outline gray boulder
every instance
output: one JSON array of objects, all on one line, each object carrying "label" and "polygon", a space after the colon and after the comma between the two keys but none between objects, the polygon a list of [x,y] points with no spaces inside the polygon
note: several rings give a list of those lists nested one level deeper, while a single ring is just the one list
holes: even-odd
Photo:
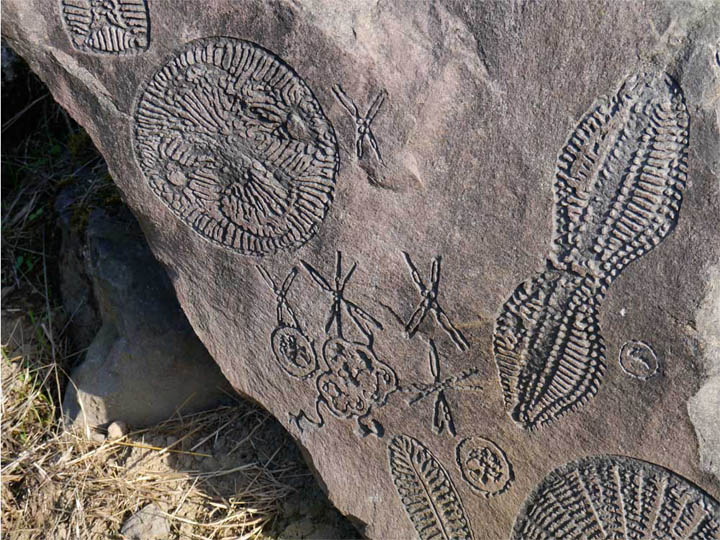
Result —
[{"label": "gray boulder", "polygon": [[154,502],[147,505],[137,512],[128,518],[121,528],[121,534],[124,539],[129,540],[165,540],[170,538],[170,527],[166,516]]},{"label": "gray boulder", "polygon": [[185,414],[213,407],[229,400],[233,392],[217,366],[193,332],[177,302],[170,282],[163,268],[153,257],[135,220],[126,208],[118,207],[111,210],[96,209],[90,215],[86,231],[87,269],[103,324],[88,349],[84,361],[72,370],[62,409],[69,423],[91,428],[104,427],[113,420],[121,420],[135,427],[147,426],[166,419],[177,413]]}]

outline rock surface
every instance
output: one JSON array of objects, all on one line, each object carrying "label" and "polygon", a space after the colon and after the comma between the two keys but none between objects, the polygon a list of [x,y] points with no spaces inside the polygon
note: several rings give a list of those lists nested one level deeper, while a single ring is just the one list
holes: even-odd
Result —
[{"label": "rock surface", "polygon": [[[535,491],[570,470],[580,482],[566,488],[574,499],[584,492],[603,511],[588,514],[589,527],[657,527],[657,534],[684,539],[691,531],[667,528],[672,509],[691,500],[704,502],[683,507],[700,538],[716,538],[720,527],[715,452],[718,427],[707,420],[719,389],[704,379],[713,373],[714,336],[706,305],[720,251],[720,6],[713,2],[424,2],[356,3],[217,0],[210,11],[205,2],[119,0],[114,14],[76,0],[78,22],[67,21],[67,9],[38,0],[7,0],[2,31],[50,87],[54,95],[90,133],[171,279],[188,320],[234,387],[272,411],[296,437],[333,502],[371,538],[444,537],[509,538],[519,526],[537,532],[536,515],[571,529],[544,531],[549,538],[585,537],[548,502],[553,493]],[[676,493],[658,494],[642,477],[678,486],[694,495],[681,502]],[[627,505],[629,495],[657,502],[659,520],[647,521],[648,507]],[[625,525],[607,521],[623,508]],[[617,479],[618,491],[608,489],[607,478]]]},{"label": "rock surface", "polygon": [[102,319],[102,325],[88,348],[84,361],[72,370],[63,405],[67,421],[79,427],[104,427],[114,419],[137,427],[143,427],[165,420],[177,413],[185,414],[213,407],[227,401],[233,392],[218,367],[194,333],[178,304],[165,271],[153,257],[134,218],[126,208],[119,206],[110,210],[98,209],[91,211],[85,233],[84,256],[88,279],[92,281],[92,296]]}]

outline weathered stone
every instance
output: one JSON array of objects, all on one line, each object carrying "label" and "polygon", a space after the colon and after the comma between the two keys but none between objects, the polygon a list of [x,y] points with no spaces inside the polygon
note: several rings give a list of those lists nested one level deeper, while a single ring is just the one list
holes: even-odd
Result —
[{"label": "weathered stone", "polygon": [[86,227],[77,217],[77,204],[86,197],[92,183],[100,180],[97,176],[87,175],[81,178],[76,174],[73,182],[60,191],[55,202],[55,208],[58,218],[56,222],[60,232],[61,244],[59,255],[58,271],[60,280],[60,291],[64,310],[68,317],[68,331],[74,347],[78,350],[85,350],[90,346],[102,326],[102,319],[94,295],[92,279],[89,273]]},{"label": "weathered stone", "polygon": [[128,518],[121,528],[121,535],[128,540],[164,540],[170,537],[170,527],[166,516],[155,502],[147,505],[137,512]]},{"label": "weathered stone", "polygon": [[[364,3],[228,1],[149,2],[148,46],[126,57],[76,49],[66,34],[58,7],[38,1],[8,0],[2,30],[99,146],[158,258],[165,265],[190,323],[236,389],[264,405],[289,427],[338,509],[351,516],[367,536],[380,538],[441,537],[510,538],[525,509],[545,497],[534,490],[554,471],[589,455],[603,474],[614,474],[622,496],[632,492],[639,474],[610,455],[639,461],[638,470],[699,494],[709,513],[696,514],[699,538],[714,538],[720,483],[715,475],[718,422],[713,423],[715,339],[706,305],[720,251],[720,97],[720,7],[714,2],[415,2]],[[589,476],[586,483],[568,487],[573,498],[585,489],[593,505],[641,518]],[[662,520],[657,535],[680,538],[687,533]],[[587,530],[608,525],[599,513]],[[584,535],[555,530],[556,539]],[[552,521],[559,511],[543,506]]]},{"label": "weathered stone", "polygon": [[126,423],[122,421],[114,421],[108,426],[107,431],[107,435],[110,440],[120,439],[128,433],[128,427]]},{"label": "weathered stone", "polygon": [[[84,361],[72,370],[63,405],[64,412],[69,423],[92,429],[115,420],[142,427],[162,421],[177,413],[185,414],[213,407],[228,400],[233,390],[194,333],[178,304],[165,271],[153,257],[134,218],[126,208],[118,206],[111,210],[97,209],[91,212],[85,233],[83,265],[87,270],[87,279],[92,281],[93,304],[97,304],[102,320],[102,326],[88,348]],[[85,296],[79,296],[80,301],[87,303]]]}]

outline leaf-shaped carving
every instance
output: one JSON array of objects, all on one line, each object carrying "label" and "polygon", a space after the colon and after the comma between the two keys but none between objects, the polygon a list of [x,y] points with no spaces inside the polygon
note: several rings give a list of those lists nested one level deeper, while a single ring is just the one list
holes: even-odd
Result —
[{"label": "leaf-shaped carving", "polygon": [[624,267],[633,260],[654,248],[675,227],[686,181],[689,118],[682,91],[672,78],[663,73],[642,73],[628,79],[615,96],[598,100],[575,129],[559,155],[554,185],[555,203],[555,258],[560,267],[583,274],[589,272],[609,285]]},{"label": "leaf-shaped carving", "polygon": [[516,521],[511,540],[534,540],[561,539],[565,540],[608,539],[639,540],[717,540],[720,536],[720,504],[700,489],[678,475],[659,466],[638,460],[619,456],[595,456],[570,463],[550,473],[536,488],[525,503]]},{"label": "leaf-shaped carving", "polygon": [[527,428],[536,428],[578,407],[596,393],[605,370],[604,347],[597,318],[597,304],[590,289],[582,278],[558,271],[548,271],[520,285],[504,306],[496,322],[494,337],[494,353],[506,407],[515,421]]},{"label": "leaf-shaped carving", "polygon": [[388,447],[390,470],[395,486],[404,507],[418,534],[420,539],[473,539],[472,531],[460,498],[446,470],[423,444],[410,436],[399,435],[394,437]]}]

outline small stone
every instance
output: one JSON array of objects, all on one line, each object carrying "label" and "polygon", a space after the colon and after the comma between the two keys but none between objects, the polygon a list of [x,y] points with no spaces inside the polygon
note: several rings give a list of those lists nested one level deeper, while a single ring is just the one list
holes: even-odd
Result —
[{"label": "small stone", "polygon": [[[134,427],[143,427],[164,421],[178,411],[190,413],[215,407],[224,402],[232,391],[219,369],[194,333],[180,307],[164,268],[155,260],[142,236],[142,232],[127,208],[104,209],[100,208],[91,211],[83,236],[83,264],[67,267],[65,273],[75,276],[82,268],[88,272],[80,281],[65,291],[82,305],[98,304],[102,324],[88,348],[83,362],[71,370],[73,383],[65,392],[63,409],[68,425],[91,426],[105,425],[119,417]],[[93,291],[83,297],[81,283],[91,283]],[[77,311],[74,301],[66,305],[72,314]]]},{"label": "small stone", "polygon": [[90,439],[95,442],[101,443],[105,442],[106,438],[107,438],[106,435],[100,432],[94,430],[90,432]]},{"label": "small stone", "polygon": [[128,540],[166,540],[170,534],[170,527],[166,517],[162,511],[154,502],[144,507],[126,520],[121,529],[121,533],[124,538]]},{"label": "small stone", "polygon": [[108,427],[108,439],[113,440],[119,439],[125,436],[128,432],[128,427],[126,423],[122,421],[113,421]]}]

